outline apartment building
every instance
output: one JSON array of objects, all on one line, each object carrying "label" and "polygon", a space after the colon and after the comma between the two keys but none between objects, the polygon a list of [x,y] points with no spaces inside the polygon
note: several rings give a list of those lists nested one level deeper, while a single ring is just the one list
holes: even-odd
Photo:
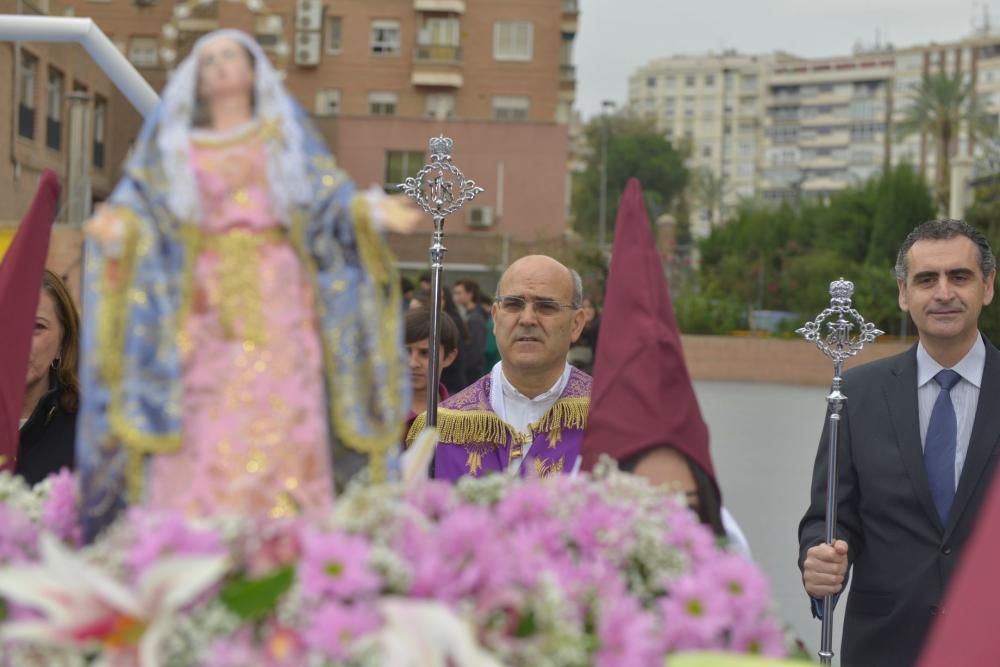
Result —
[{"label": "apartment building", "polygon": [[[452,252],[448,259],[475,269],[501,263],[503,243],[561,238],[567,232],[570,158],[568,127],[575,99],[576,77],[572,56],[578,18],[577,0],[325,0],[248,0],[167,2],[163,0],[66,0],[58,7],[34,7],[35,12],[91,17],[156,89],[163,87],[171,70],[200,35],[221,27],[235,27],[253,34],[285,75],[286,86],[312,114],[339,161],[361,185],[378,184],[394,192],[395,185],[416,172],[428,157],[428,139],[442,133],[455,139],[455,162],[486,191],[447,223],[450,236],[467,235],[474,241],[456,246],[491,250],[472,259]],[[100,94],[95,112],[95,136],[108,137],[109,145],[96,150],[111,185],[142,120],[132,112],[109,108],[122,100],[97,71]],[[75,66],[63,68],[63,87],[69,92],[77,79],[76,69],[96,69],[79,46],[30,44],[20,47],[29,57],[15,85],[36,90],[38,122],[34,142],[48,164],[59,161],[44,145],[46,52],[64,50]],[[426,244],[405,243],[396,248],[405,266],[426,266]],[[0,0],[10,13],[32,10],[31,0]],[[19,110],[0,103],[3,121],[16,128]],[[13,67],[13,45],[0,45],[0,66]],[[95,199],[107,195],[104,181],[94,179]],[[12,179],[0,170],[0,188]]]},{"label": "apartment building", "polygon": [[782,55],[750,56],[727,52],[722,54],[696,57],[677,56],[656,60],[638,69],[629,79],[629,114],[654,121],[657,130],[688,154],[687,164],[692,171],[707,170],[717,184],[721,196],[715,202],[698,202],[694,233],[706,234],[712,223],[718,221],[726,207],[757,194],[756,176],[759,169],[764,126],[763,122],[768,74],[774,62],[788,58]]},{"label": "apartment building", "polygon": [[891,53],[873,53],[837,58],[812,59],[777,65],[773,68],[767,86],[766,138],[764,152],[764,168],[759,178],[760,193],[765,200],[778,201],[810,196],[822,198],[852,185],[866,181],[881,168],[887,146],[887,125],[891,111],[891,87],[894,60]]},{"label": "apartment building", "polygon": [[[985,32],[959,41],[897,49],[886,46],[839,57],[805,59],[783,54],[766,57],[733,54],[665,58],[641,67],[629,78],[629,109],[632,114],[654,121],[658,130],[679,145],[689,144],[693,169],[708,168],[723,189],[723,203],[751,196],[774,202],[793,201],[803,197],[823,197],[871,178],[887,164],[911,163],[932,183],[937,162],[932,138],[925,135],[902,136],[895,128],[911,107],[924,76],[932,72],[961,72],[975,87],[980,106],[995,118],[1000,117],[1000,36]],[[954,154],[981,158],[987,147],[969,140],[967,128],[962,129]],[[707,232],[704,213],[695,233]],[[727,71],[733,82],[724,84]],[[757,87],[756,101],[750,91]]]}]

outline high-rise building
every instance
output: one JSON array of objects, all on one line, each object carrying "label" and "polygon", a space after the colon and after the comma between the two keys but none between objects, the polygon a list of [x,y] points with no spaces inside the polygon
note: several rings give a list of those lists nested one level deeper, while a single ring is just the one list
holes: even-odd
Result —
[{"label": "high-rise building", "polygon": [[[720,188],[722,205],[750,196],[776,202],[809,197],[822,198],[871,178],[887,164],[912,163],[931,184],[935,177],[937,146],[929,134],[901,135],[897,126],[911,107],[924,77],[933,72],[960,73],[974,88],[980,107],[995,121],[1000,115],[1000,37],[987,31],[959,41],[897,49],[884,45],[847,56],[803,59],[785,54],[754,56],[732,54],[664,58],[639,68],[629,79],[629,112],[652,121],[665,137],[690,151],[689,165],[693,170],[708,169]],[[991,145],[972,137],[963,123],[952,148],[955,156],[983,157]],[[719,219],[717,208],[712,216],[703,215],[694,233],[707,233],[706,219]]]},{"label": "high-rise building", "polygon": [[805,196],[824,197],[870,178],[882,165],[885,152],[893,63],[892,54],[873,53],[839,58],[812,59],[776,65],[772,70],[767,85],[766,139],[764,153],[764,167],[759,180],[760,192],[765,200],[787,200]]},{"label": "high-rise building", "polygon": [[757,194],[756,178],[763,139],[763,113],[768,73],[771,64],[785,56],[749,56],[728,52],[723,54],[690,57],[678,56],[656,60],[638,69],[629,79],[628,111],[631,115],[652,120],[657,130],[686,154],[688,167],[694,172],[704,172],[714,184],[714,201],[698,201],[698,214],[694,219],[695,233],[706,234],[711,223],[718,220],[726,207]]}]

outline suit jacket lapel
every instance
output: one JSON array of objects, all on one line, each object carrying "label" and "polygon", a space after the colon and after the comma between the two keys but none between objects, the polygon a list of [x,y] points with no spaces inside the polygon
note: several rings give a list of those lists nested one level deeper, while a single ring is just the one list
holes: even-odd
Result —
[{"label": "suit jacket lapel", "polygon": [[930,519],[943,530],[930,491],[923,456],[919,425],[917,390],[916,345],[900,357],[900,361],[892,371],[894,376],[886,386],[884,390],[902,459],[913,486],[915,495]]},{"label": "suit jacket lapel", "polygon": [[1000,438],[1000,414],[995,403],[1000,395],[1000,352],[988,342],[984,340],[986,347],[986,357],[984,371],[977,404],[976,413],[967,454],[949,517],[947,533],[952,531],[979,483],[988,460]]}]

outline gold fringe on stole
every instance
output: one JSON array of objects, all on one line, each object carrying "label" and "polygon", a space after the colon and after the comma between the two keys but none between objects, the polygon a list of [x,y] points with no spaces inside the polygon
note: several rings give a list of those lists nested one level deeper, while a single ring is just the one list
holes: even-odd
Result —
[{"label": "gold fringe on stole", "polygon": [[[439,407],[437,425],[441,442],[462,445],[477,445],[488,444],[503,446],[517,436],[514,430],[494,413],[486,410],[466,411]],[[541,419],[528,426],[532,433],[547,432],[559,432],[563,429],[582,429],[586,426],[590,400],[587,396],[559,399]],[[407,445],[411,444],[426,426],[426,413],[421,413],[414,421],[407,435]]]},{"label": "gold fringe on stole", "polygon": [[[495,413],[483,410],[467,411],[439,408],[438,413],[438,428],[441,442],[463,445],[488,444],[499,446],[506,445],[509,438],[514,435],[513,429],[499,418]],[[426,425],[426,414],[422,413],[414,422],[410,433],[414,438]]]},{"label": "gold fringe on stole", "polygon": [[582,429],[586,427],[590,401],[589,397],[570,397],[572,398],[559,399],[541,419],[529,425],[532,432],[547,432],[562,428],[577,429]]}]

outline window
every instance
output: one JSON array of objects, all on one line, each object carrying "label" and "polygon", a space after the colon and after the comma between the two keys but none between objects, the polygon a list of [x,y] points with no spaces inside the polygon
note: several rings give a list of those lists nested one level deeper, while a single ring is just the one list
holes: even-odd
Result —
[{"label": "window", "polygon": [[129,39],[127,56],[130,62],[138,68],[151,68],[158,66],[158,47],[157,38],[153,37],[146,37],[134,36]]},{"label": "window", "polygon": [[494,42],[493,47],[495,60],[502,61],[515,61],[524,62],[531,61],[533,57],[533,24],[529,22],[497,22],[494,26]]},{"label": "window", "polygon": [[341,16],[328,16],[325,23],[326,29],[326,52],[330,54],[338,54],[342,52],[343,46],[343,20]]},{"label": "window", "polygon": [[398,194],[399,190],[397,186],[409,177],[413,177],[424,166],[424,153],[419,151],[386,151],[384,190],[392,194]]},{"label": "window", "polygon": [[715,75],[706,75],[704,78],[704,87],[713,87],[715,83]]},{"label": "window", "polygon": [[695,85],[695,76],[691,75],[687,75],[686,77],[685,75],[685,86],[688,87],[694,87]]},{"label": "window", "polygon": [[400,51],[400,26],[398,21],[392,20],[373,20],[371,26],[370,43],[371,53],[375,55],[398,55]]},{"label": "window", "polygon": [[95,96],[94,105],[94,123],[93,146],[93,165],[97,168],[103,168],[104,164],[105,131],[107,108],[107,103],[105,99],[99,96]]},{"label": "window", "polygon": [[423,28],[420,32],[418,38],[419,45],[459,46],[460,30],[459,20],[457,18],[431,17],[426,20]]},{"label": "window", "polygon": [[459,41],[460,37],[459,22],[457,18],[445,18],[431,17],[426,20],[423,27],[418,34],[418,40],[417,57],[421,59],[444,61],[460,61]]},{"label": "window", "polygon": [[263,49],[273,52],[277,50],[280,38],[284,31],[284,23],[283,18],[279,15],[271,15],[255,18],[255,32],[254,37],[257,42]]},{"label": "window", "polygon": [[340,111],[341,97],[341,93],[339,89],[322,89],[316,92],[315,111],[316,116],[323,117],[336,116]]},{"label": "window", "polygon": [[701,156],[704,158],[711,158],[712,154],[712,144],[704,144],[701,148]]},{"label": "window", "polygon": [[530,107],[530,100],[526,97],[504,96],[498,96],[493,98],[493,105],[494,119],[505,121],[518,121],[527,120]]},{"label": "window", "polygon": [[442,120],[452,118],[455,110],[455,95],[448,93],[440,93],[436,94],[428,94],[425,99],[425,117]]},{"label": "window", "polygon": [[65,78],[61,71],[51,67],[48,71],[46,119],[46,147],[57,151],[61,149],[61,119],[63,98],[64,94]]},{"label": "window", "polygon": [[386,117],[395,116],[398,102],[398,94],[394,92],[373,92],[368,95],[369,109],[369,115],[373,116]]},{"label": "window", "polygon": [[771,129],[771,134],[773,142],[777,144],[781,144],[796,143],[798,136],[798,128],[794,126],[777,126]]},{"label": "window", "polygon": [[38,61],[37,57],[23,50],[21,56],[20,68],[18,73],[19,79],[18,88],[19,94],[18,117],[18,135],[30,139],[34,139],[35,112],[36,102],[35,98],[37,77]]},{"label": "window", "polygon": [[647,87],[651,88],[656,87],[657,81],[656,77],[647,77],[646,82]]},{"label": "window", "polygon": [[883,131],[883,125],[880,123],[861,123],[850,126],[850,135],[851,141],[866,142],[870,142],[875,140],[877,135]]}]

